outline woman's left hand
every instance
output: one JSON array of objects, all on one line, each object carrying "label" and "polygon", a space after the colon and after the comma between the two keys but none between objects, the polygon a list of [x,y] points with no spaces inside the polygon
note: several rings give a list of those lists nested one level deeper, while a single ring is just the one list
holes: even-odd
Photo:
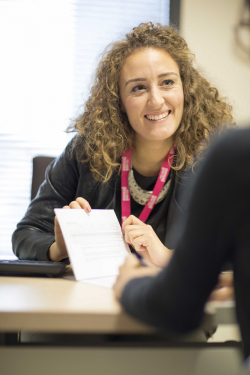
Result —
[{"label": "woman's left hand", "polygon": [[131,254],[129,254],[124,263],[119,269],[119,274],[115,283],[113,287],[116,299],[120,299],[121,296],[125,286],[129,281],[135,278],[139,278],[147,276],[152,276],[152,277],[158,274],[160,270],[158,267],[150,266],[146,267],[141,265],[140,261],[137,259],[135,255]]},{"label": "woman's left hand", "polygon": [[156,234],[151,226],[144,223],[134,216],[130,215],[123,223],[122,228],[125,238],[125,241],[129,244],[131,244],[134,249],[150,262],[159,267],[164,267],[168,262],[172,256],[173,251],[164,246]]}]

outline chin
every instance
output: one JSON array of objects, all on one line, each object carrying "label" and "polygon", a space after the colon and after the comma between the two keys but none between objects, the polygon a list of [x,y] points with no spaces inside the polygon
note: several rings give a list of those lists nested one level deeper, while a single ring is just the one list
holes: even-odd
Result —
[{"label": "chin", "polygon": [[156,141],[161,141],[161,142],[165,140],[167,140],[171,138],[172,138],[174,133],[166,133],[168,134],[164,133],[166,134],[152,134],[147,137],[149,140]]}]

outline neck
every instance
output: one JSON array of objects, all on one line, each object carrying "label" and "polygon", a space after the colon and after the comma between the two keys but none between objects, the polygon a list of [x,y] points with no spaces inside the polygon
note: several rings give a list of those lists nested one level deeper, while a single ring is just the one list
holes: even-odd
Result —
[{"label": "neck", "polygon": [[135,147],[132,152],[132,164],[135,169],[141,174],[149,177],[158,175],[162,165],[164,159],[173,145],[173,139],[169,139],[161,141],[153,141],[142,139],[136,137],[135,142]]}]

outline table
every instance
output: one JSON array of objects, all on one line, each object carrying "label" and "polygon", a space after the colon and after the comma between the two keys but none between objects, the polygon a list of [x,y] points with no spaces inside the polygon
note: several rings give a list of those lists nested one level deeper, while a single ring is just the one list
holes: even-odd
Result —
[{"label": "table", "polygon": [[[0,277],[0,332],[7,333],[23,331],[30,331],[51,333],[106,334],[112,335],[123,334],[131,334],[130,342],[112,341],[107,345],[102,342],[99,346],[83,345],[64,346],[56,345],[51,346],[35,345],[9,345],[5,340],[0,347],[0,374],[8,375],[15,374],[55,374],[65,375],[69,373],[78,374],[84,367],[86,374],[119,375],[130,373],[130,375],[138,374],[151,375],[157,367],[157,374],[166,374],[166,365],[172,375],[176,374],[189,375],[215,373],[219,366],[223,366],[219,374],[233,374],[238,370],[242,360],[240,347],[235,342],[230,345],[176,343],[158,342],[152,341],[138,342],[133,339],[134,335],[154,335],[154,330],[130,317],[121,308],[119,303],[115,300],[111,289],[91,285],[61,278],[34,278]],[[178,361],[181,355],[182,361]]]},{"label": "table", "polygon": [[114,298],[112,289],[90,285],[83,282],[78,282],[61,278],[50,278],[0,277],[0,331],[10,332],[23,331],[54,332],[71,332],[84,333],[89,332],[94,333],[98,332],[113,333],[127,333],[131,332],[135,333],[148,332],[153,329],[136,321],[123,312],[119,304]]}]

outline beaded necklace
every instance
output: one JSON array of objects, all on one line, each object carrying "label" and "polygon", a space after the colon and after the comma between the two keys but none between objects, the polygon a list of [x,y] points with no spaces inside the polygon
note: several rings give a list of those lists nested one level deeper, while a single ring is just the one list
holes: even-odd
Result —
[{"label": "beaded necklace", "polygon": [[[150,195],[139,217],[140,221],[146,222],[147,219],[157,201],[158,198],[163,188],[169,174],[173,160],[174,152],[174,145],[166,156],[164,160],[155,185],[153,190]],[[131,150],[130,148],[125,152],[123,153],[122,158],[121,183],[121,198],[122,224],[131,213],[130,198],[129,179],[129,175],[131,168]],[[162,193],[165,194],[166,192]],[[168,182],[168,187],[169,188]]]}]

